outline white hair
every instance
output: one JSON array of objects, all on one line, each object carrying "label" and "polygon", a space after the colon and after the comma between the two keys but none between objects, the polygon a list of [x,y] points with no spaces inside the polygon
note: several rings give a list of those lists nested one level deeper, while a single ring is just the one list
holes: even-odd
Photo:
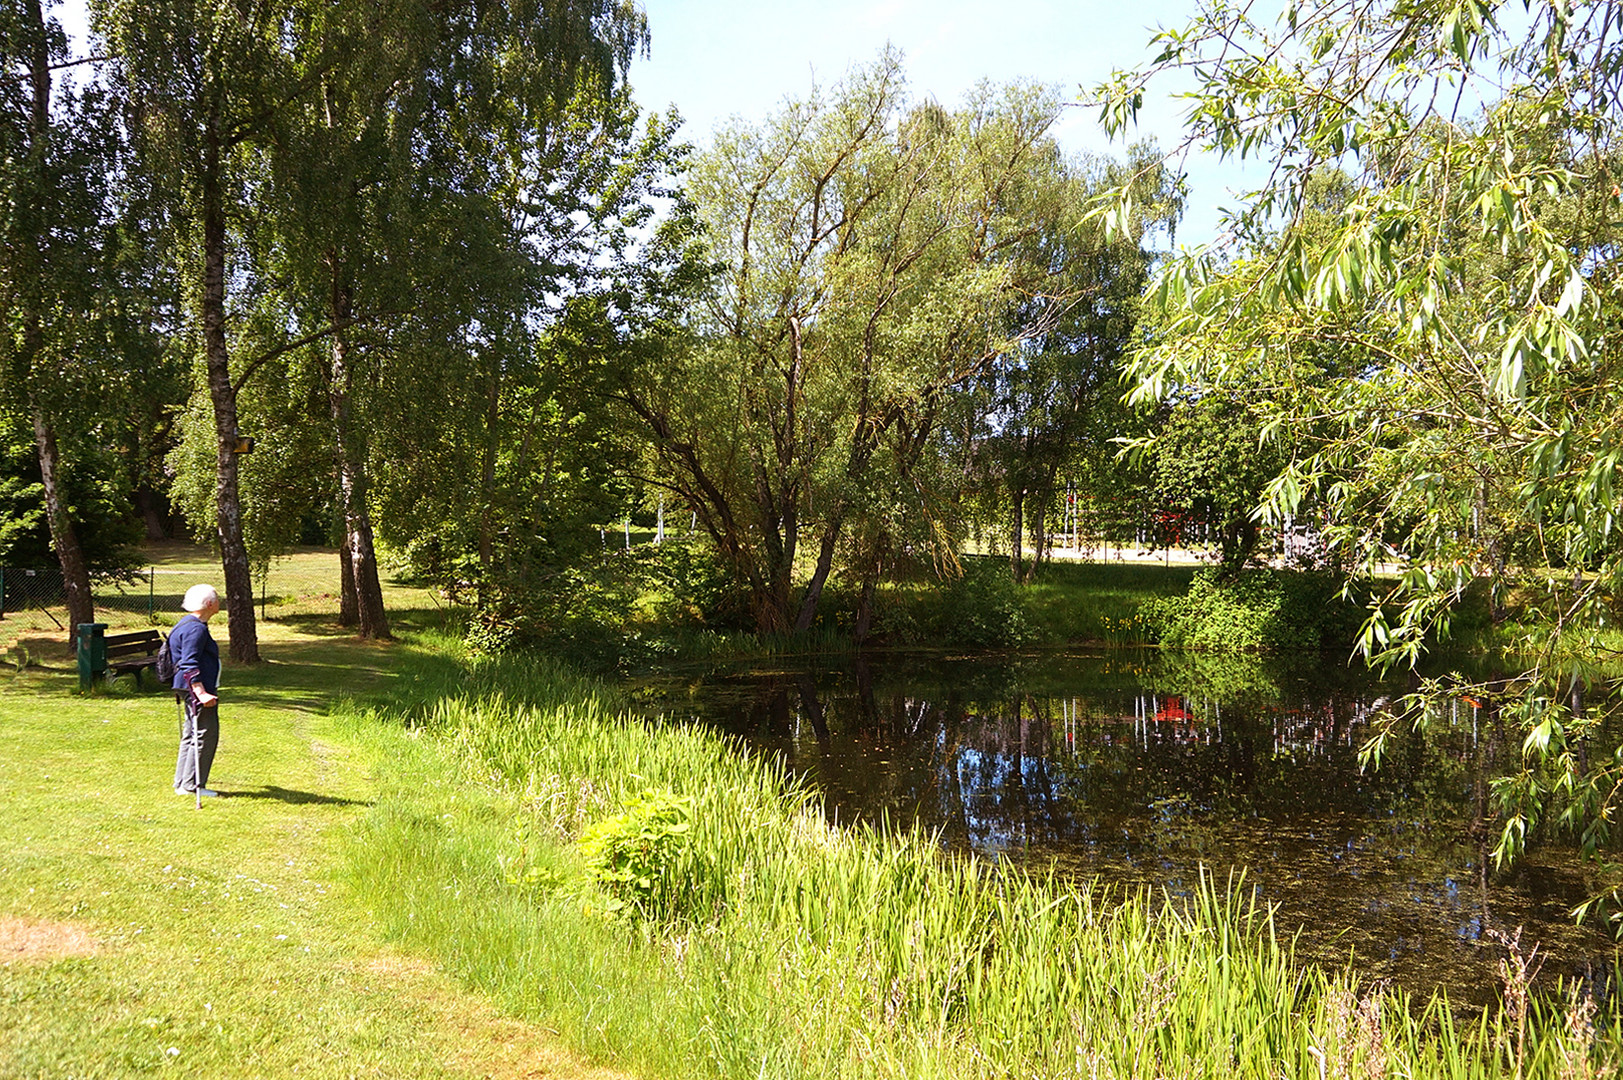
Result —
[{"label": "white hair", "polygon": [[206,584],[197,584],[188,589],[183,600],[182,607],[186,612],[193,613],[199,612],[211,604],[218,604],[219,597],[217,592],[213,586]]}]

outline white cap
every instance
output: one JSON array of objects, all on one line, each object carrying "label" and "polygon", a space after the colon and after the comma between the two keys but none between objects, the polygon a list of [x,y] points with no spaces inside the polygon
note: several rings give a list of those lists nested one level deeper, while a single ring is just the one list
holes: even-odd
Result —
[{"label": "white cap", "polygon": [[217,592],[213,586],[206,584],[197,584],[188,589],[183,600],[182,607],[186,612],[193,613],[199,612],[211,604],[218,604],[219,598]]}]

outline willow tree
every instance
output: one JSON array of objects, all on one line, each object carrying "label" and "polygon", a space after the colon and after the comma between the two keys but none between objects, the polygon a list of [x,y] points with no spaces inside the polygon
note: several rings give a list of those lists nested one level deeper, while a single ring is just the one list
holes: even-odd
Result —
[{"label": "willow tree", "polygon": [[[750,593],[755,624],[763,632],[803,631],[812,625],[843,538],[860,514],[915,514],[928,522],[924,534],[950,558],[954,539],[939,527],[909,459],[929,443],[947,399],[1056,321],[1074,298],[1038,234],[1077,226],[1082,210],[1053,163],[1059,153],[1050,135],[1061,105],[1039,87],[980,88],[958,111],[908,99],[898,56],[888,54],[831,89],[790,105],[760,126],[741,124],[718,133],[711,150],[697,158],[688,187],[720,273],[696,301],[683,328],[688,337],[629,370],[617,394],[649,434],[662,466],[659,479],[693,510],[735,578]],[[881,456],[900,502],[875,497]]]},{"label": "willow tree", "polygon": [[[1523,767],[1495,784],[1505,828],[1496,854],[1511,859],[1540,825],[1574,829],[1593,850],[1608,842],[1623,765],[1583,750],[1619,699],[1599,668],[1623,577],[1623,547],[1614,535],[1623,427],[1623,284],[1618,273],[1623,149],[1623,11],[1606,2],[1289,4],[1277,26],[1256,23],[1242,10],[1220,6],[1157,38],[1158,57],[1142,70],[1119,73],[1097,93],[1107,121],[1123,126],[1165,73],[1180,69],[1194,75],[1188,139],[1229,155],[1263,158],[1273,169],[1233,222],[1237,238],[1278,237],[1217,259],[1208,251],[1163,267],[1154,288],[1171,329],[1134,363],[1139,394],[1147,399],[1191,389],[1241,393],[1292,453],[1258,512],[1279,520],[1311,498],[1324,510],[1331,550],[1373,577],[1378,564],[1396,557],[1403,571],[1393,583],[1375,579],[1378,595],[1356,647],[1376,660],[1413,663],[1476,588],[1489,595],[1497,616],[1516,606],[1515,673],[1472,688],[1466,678],[1409,700],[1410,715],[1424,722],[1446,692],[1468,692],[1523,728]],[[1350,172],[1353,190],[1314,231],[1299,228],[1315,173],[1331,164]]]}]

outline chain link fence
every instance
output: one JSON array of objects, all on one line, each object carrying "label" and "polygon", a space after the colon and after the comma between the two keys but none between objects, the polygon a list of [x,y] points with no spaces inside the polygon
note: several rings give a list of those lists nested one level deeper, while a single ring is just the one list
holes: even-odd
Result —
[{"label": "chain link fence", "polygon": [[[56,643],[64,646],[72,639],[73,627],[69,625],[62,574],[58,569],[26,569],[0,566],[0,653],[21,642],[32,646]],[[179,613],[186,586],[196,575],[150,567],[123,581],[105,581],[92,584],[96,619],[115,631],[151,626],[160,621],[171,622]]]}]

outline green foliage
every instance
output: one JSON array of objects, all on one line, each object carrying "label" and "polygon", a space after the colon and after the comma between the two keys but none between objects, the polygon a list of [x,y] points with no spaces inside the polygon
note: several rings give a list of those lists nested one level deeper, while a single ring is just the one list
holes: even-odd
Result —
[{"label": "green foliage", "polygon": [[1219,539],[1222,564],[1228,570],[1240,569],[1250,558],[1260,537],[1255,511],[1284,460],[1277,443],[1259,440],[1260,423],[1240,401],[1211,394],[1194,401],[1175,404],[1153,447],[1155,497],[1159,508],[1178,512],[1186,526],[1211,524]]},{"label": "green foliage", "polygon": [[694,800],[651,788],[630,799],[619,814],[588,826],[579,836],[579,849],[597,884],[609,897],[605,913],[665,921],[701,913],[683,910],[683,899],[691,893],[683,885],[693,855],[690,819]]},{"label": "green foliage", "polygon": [[589,529],[590,544],[599,550],[567,562],[550,558],[509,559],[479,593],[465,643],[475,653],[494,655],[515,648],[535,648],[595,672],[625,670],[653,660],[673,649],[673,638],[692,631],[740,632],[748,625],[747,602],[701,540],[687,536],[669,536],[662,544],[640,543],[628,550],[616,547],[604,549],[597,529]]},{"label": "green foliage", "polygon": [[[43,486],[37,477],[37,464],[31,443],[18,438],[0,439],[0,526],[0,564],[37,567],[43,565],[42,556],[31,549],[38,547],[38,535],[46,531]],[[29,549],[24,555],[21,549]]]},{"label": "green foliage", "polygon": [[644,589],[646,577],[638,560],[624,552],[608,552],[562,565],[548,561],[505,566],[500,583],[490,582],[483,588],[470,623],[466,643],[471,652],[492,656],[516,648],[536,648],[569,660],[589,670],[612,671],[619,665],[632,623],[635,606]]},{"label": "green foliage", "polygon": [[1235,653],[1263,651],[1315,651],[1340,646],[1357,620],[1357,609],[1339,598],[1341,583],[1329,574],[1294,571],[1247,570],[1231,573],[1208,568],[1197,572],[1184,596],[1152,600],[1145,605],[1144,616],[1157,629],[1159,642],[1167,648]]},{"label": "green foliage", "polygon": [[[633,481],[639,450],[604,398],[621,359],[611,347],[622,308],[649,305],[664,279],[634,241],[639,229],[659,233],[648,218],[684,154],[671,117],[643,116],[625,93],[602,101],[585,92],[558,118],[547,139],[542,164],[509,181],[534,190],[522,252],[492,250],[478,257],[486,271],[473,311],[455,307],[391,333],[360,336],[383,383],[364,390],[378,532],[421,574],[458,592],[473,592],[485,608],[500,610],[576,562],[589,565],[604,549],[598,527],[624,520],[643,494]],[[426,223],[452,261],[461,262],[460,218],[452,214]],[[502,333],[469,348],[467,321],[504,323]],[[519,318],[528,295],[558,297],[558,303]],[[536,248],[552,254],[532,263]]]},{"label": "green foliage", "polygon": [[646,573],[649,592],[647,610],[653,621],[663,626],[705,628],[724,631],[743,631],[750,628],[748,597],[728,572],[725,565],[705,538],[691,534],[672,534],[657,546],[643,546],[634,550]]},{"label": "green foliage", "polygon": [[949,579],[912,582],[882,590],[876,602],[875,638],[888,645],[940,646],[967,648],[1010,648],[1030,643],[1036,635],[1026,588],[1015,583],[1008,564],[995,558],[964,559],[962,573]]},{"label": "green foliage", "polygon": [[933,638],[941,643],[974,647],[1009,647],[1024,644],[1031,638],[1032,630],[1023,596],[1006,567],[993,560],[975,560],[966,564],[964,573],[947,584],[940,597],[940,605],[931,618]]},{"label": "green foliage", "polygon": [[[301,542],[308,518],[330,508],[335,473],[325,427],[309,421],[323,412],[323,389],[309,368],[277,364],[271,376],[251,383],[240,390],[238,401],[252,426],[256,449],[239,459],[239,501],[243,539],[251,562],[260,572],[269,560]],[[193,536],[217,537],[216,463],[218,439],[208,396],[196,392],[174,418],[176,442],[167,459],[168,470],[174,478],[170,494]]]},{"label": "green foliage", "polygon": [[[1501,851],[1512,856],[1547,818],[1603,830],[1616,813],[1623,771],[1606,753],[1577,753],[1545,723],[1575,693],[1611,720],[1623,715],[1623,693],[1601,673],[1623,572],[1616,516],[1623,435],[1623,280],[1618,261],[1623,239],[1623,44],[1616,33],[1618,5],[1602,0],[1525,5],[1381,2],[1354,7],[1319,0],[1287,6],[1272,26],[1250,8],[1216,4],[1155,38],[1159,53],[1139,71],[1119,72],[1097,90],[1107,124],[1122,131],[1154,81],[1191,74],[1188,144],[1264,162],[1268,180],[1235,211],[1230,250],[1194,252],[1161,266],[1152,286],[1164,325],[1130,365],[1138,401],[1218,394],[1239,396],[1288,458],[1265,489],[1257,512],[1276,523],[1310,505],[1325,518],[1321,534],[1333,559],[1376,585],[1356,647],[1377,663],[1415,666],[1482,582],[1494,625],[1508,627],[1509,603],[1519,603],[1513,674],[1475,683],[1473,697],[1532,703],[1503,713],[1522,726],[1531,775],[1550,770],[1550,796],[1505,799]],[[1391,717],[1425,721],[1436,712],[1422,695]],[[1125,193],[1098,213],[1107,220],[1123,208]],[[1347,171],[1338,181],[1317,167],[1329,161]]]},{"label": "green foliage", "polygon": [[[139,529],[131,514],[110,448],[87,445],[88,439],[63,439],[64,474],[61,478],[63,502],[72,518],[85,564],[92,577],[118,576],[139,566]],[[38,458],[33,441],[25,436],[20,424],[8,438],[5,416],[0,413],[0,565],[35,568],[59,568],[48,523]]]}]

